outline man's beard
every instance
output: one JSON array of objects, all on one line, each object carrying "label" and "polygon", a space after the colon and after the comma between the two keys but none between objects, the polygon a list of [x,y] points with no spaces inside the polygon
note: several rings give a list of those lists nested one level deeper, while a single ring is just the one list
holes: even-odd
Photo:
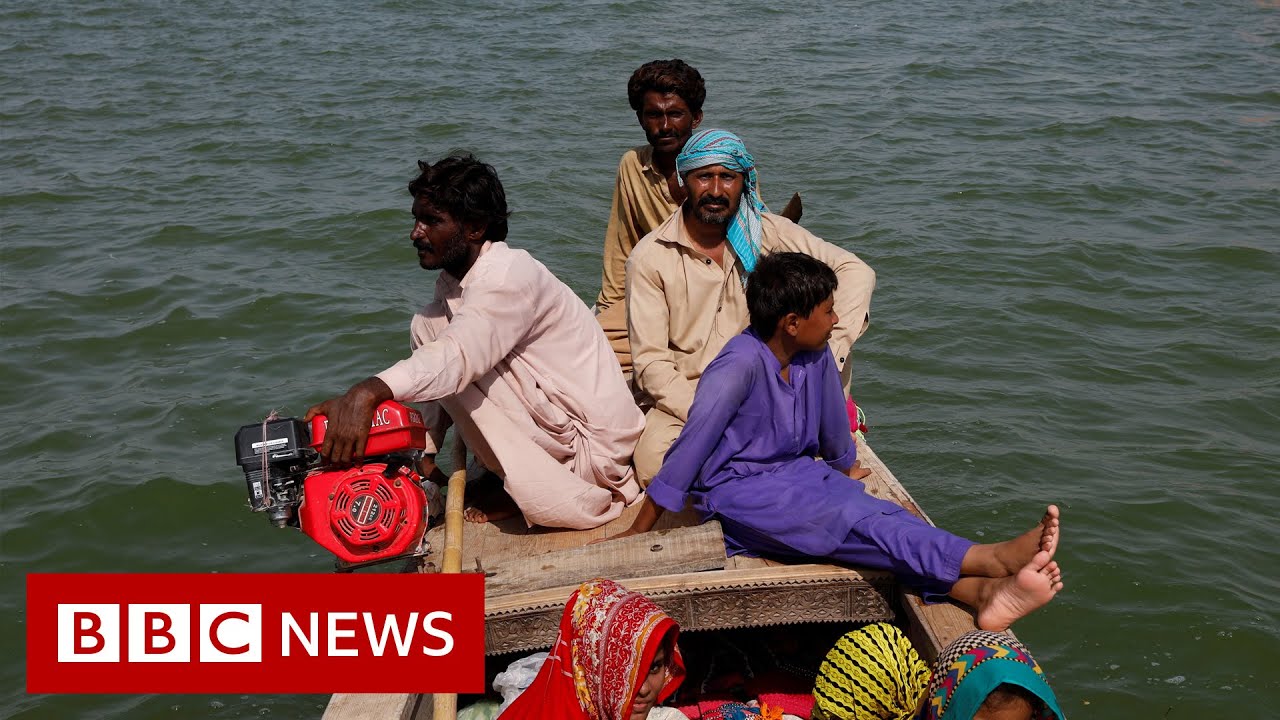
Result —
[{"label": "man's beard", "polygon": [[715,225],[727,225],[732,215],[728,211],[729,205],[727,201],[722,204],[725,209],[725,215],[717,215],[712,211],[703,209],[703,206],[708,205],[713,203],[708,202],[712,198],[704,198],[699,203],[696,212],[698,219],[703,223]]},{"label": "man's beard", "polygon": [[727,214],[723,215],[718,215],[708,211],[698,210],[697,215],[700,221],[706,224],[717,225],[727,225],[731,217]]},{"label": "man's beard", "polygon": [[443,243],[437,244],[433,243],[432,247],[436,260],[429,266],[423,265],[426,270],[443,270],[459,278],[457,271],[465,264],[468,253],[467,244],[464,231],[460,229],[455,235]]},{"label": "man's beard", "polygon": [[[651,146],[655,148],[662,142],[669,139],[679,139],[680,135],[679,133],[674,133],[668,134],[660,132],[659,134],[649,135],[646,131],[646,139]],[[683,146],[683,140],[679,145]]]}]

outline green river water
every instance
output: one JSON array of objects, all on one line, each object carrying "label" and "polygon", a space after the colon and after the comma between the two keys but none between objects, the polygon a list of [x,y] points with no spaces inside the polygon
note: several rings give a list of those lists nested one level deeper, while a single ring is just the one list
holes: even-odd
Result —
[{"label": "green river water", "polygon": [[245,510],[243,479],[230,450],[233,430],[275,408],[294,414],[403,356],[409,315],[433,287],[412,253],[406,186],[418,160],[468,148],[498,168],[514,210],[510,243],[530,250],[589,302],[598,290],[600,255],[616,160],[643,137],[624,98],[628,74],[648,59],[679,56],[699,68],[709,84],[705,124],[741,133],[759,162],[766,200],[777,209],[793,190],[805,194],[805,227],[863,257],[879,273],[871,328],[855,348],[855,395],[869,412],[872,445],[940,525],[978,540],[1023,531],[1049,500],[1063,505],[1065,593],[1018,627],[1073,718],[1268,718],[1278,713],[1280,403],[1280,10],[1274,1],[701,3],[549,2],[38,2],[11,0],[0,6],[0,641],[0,718],[164,718],[318,717],[324,696],[26,696],[23,575],[30,572],[328,571],[331,560],[301,534],[276,530]]}]

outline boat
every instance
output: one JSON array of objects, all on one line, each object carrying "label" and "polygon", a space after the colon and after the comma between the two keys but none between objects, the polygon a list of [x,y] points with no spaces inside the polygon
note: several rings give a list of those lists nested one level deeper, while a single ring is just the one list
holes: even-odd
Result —
[{"label": "boat", "polygon": [[[665,513],[651,532],[604,543],[588,544],[628,528],[642,503],[636,503],[616,519],[597,529],[577,531],[526,527],[521,517],[481,525],[465,523],[461,535],[462,572],[480,572],[486,576],[485,625],[487,657],[546,650],[554,641],[565,602],[581,582],[605,576],[651,598],[681,624],[682,634],[736,628],[759,628],[817,623],[855,624],[890,621],[903,628],[922,658],[930,665],[947,643],[976,627],[972,613],[952,603],[926,604],[917,593],[897,583],[890,572],[817,563],[793,564],[740,556],[726,557],[719,522],[700,523],[692,511]],[[323,715],[323,720],[422,720],[452,718],[452,696],[404,694],[334,694]],[[873,450],[860,440],[857,455],[871,474],[864,481],[869,493],[898,504],[927,521],[932,522]],[[427,532],[428,553],[410,562],[407,572],[439,572],[447,566],[445,528],[441,525]]]}]

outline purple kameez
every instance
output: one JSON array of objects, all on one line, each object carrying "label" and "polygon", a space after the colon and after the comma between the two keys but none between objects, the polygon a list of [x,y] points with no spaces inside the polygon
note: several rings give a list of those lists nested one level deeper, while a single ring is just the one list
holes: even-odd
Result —
[{"label": "purple kameez", "polygon": [[729,341],[701,376],[684,430],[667,453],[662,468],[646,491],[655,503],[669,511],[681,511],[689,498],[704,521],[715,517],[722,523],[728,555],[743,553],[793,559],[816,558],[894,571],[902,580],[929,594],[945,594],[959,577],[960,563],[972,542],[933,527],[897,505],[866,494],[864,483],[846,476],[857,458],[838,372],[829,350],[796,353],[790,364],[790,381],[782,379],[780,361],[750,328]]}]

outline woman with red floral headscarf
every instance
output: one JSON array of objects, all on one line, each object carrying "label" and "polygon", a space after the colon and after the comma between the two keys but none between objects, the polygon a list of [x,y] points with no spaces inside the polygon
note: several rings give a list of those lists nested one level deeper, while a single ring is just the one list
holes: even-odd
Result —
[{"label": "woman with red floral headscarf", "polygon": [[676,641],[679,625],[648,599],[609,580],[599,579],[583,583],[568,600],[555,643],[532,684],[500,716],[500,720],[553,717],[580,720],[645,720],[653,707],[673,694],[684,678],[685,670]]}]

